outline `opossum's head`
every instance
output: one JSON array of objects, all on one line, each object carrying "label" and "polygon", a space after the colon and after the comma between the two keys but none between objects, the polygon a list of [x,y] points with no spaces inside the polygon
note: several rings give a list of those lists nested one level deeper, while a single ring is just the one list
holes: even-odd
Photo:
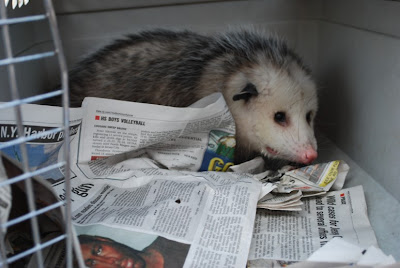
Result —
[{"label": "opossum's head", "polygon": [[297,163],[310,164],[317,156],[317,144],[314,132],[314,120],[318,107],[316,87],[307,72],[295,61],[291,61],[286,66],[279,68],[270,64],[257,64],[243,68],[229,79],[226,86],[225,95],[238,129],[238,139],[244,140],[250,147],[249,149],[257,151],[269,158],[286,160]]}]

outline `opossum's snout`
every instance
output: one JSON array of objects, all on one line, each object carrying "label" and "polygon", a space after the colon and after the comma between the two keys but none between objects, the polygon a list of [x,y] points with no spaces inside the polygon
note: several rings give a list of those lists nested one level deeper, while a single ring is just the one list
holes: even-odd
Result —
[{"label": "opossum's snout", "polygon": [[[318,156],[318,154],[315,149],[311,146],[309,146],[304,149],[305,150],[300,150],[298,155],[296,156],[292,159],[289,159],[295,162],[308,165],[312,163]],[[268,146],[266,148],[266,152],[267,150],[269,156],[274,157],[279,157],[280,152]]]},{"label": "opossum's snout", "polygon": [[312,163],[317,157],[318,155],[316,151],[310,146],[310,147],[305,150],[302,152],[301,153],[299,157],[300,163],[307,164],[307,165]]}]

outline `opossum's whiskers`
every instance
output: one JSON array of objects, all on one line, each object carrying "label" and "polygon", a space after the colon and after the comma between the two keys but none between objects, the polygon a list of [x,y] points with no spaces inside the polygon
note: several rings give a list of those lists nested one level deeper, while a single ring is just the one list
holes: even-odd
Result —
[{"label": "opossum's whiskers", "polygon": [[293,142],[296,143],[298,140],[299,139],[295,140],[295,139],[292,132],[289,132]]},{"label": "opossum's whiskers", "polygon": [[296,142],[293,136],[293,133],[290,131],[286,131],[285,133],[284,131],[284,136],[285,140],[289,140],[287,141],[292,140],[294,142]]},{"label": "opossum's whiskers", "polygon": [[[305,114],[306,114],[305,108],[303,105],[302,108],[299,114],[298,115],[298,125],[297,129],[298,135],[298,140],[300,140],[300,121],[304,115]],[[302,93],[301,98],[301,99],[304,103],[304,96]]]},{"label": "opossum's whiskers", "polygon": [[313,97],[309,97],[306,101],[306,105],[307,107],[309,103],[315,99]]},{"label": "opossum's whiskers", "polygon": [[300,121],[301,117],[300,119],[301,114],[302,113],[298,114],[298,118],[297,122],[298,120],[297,124],[298,122],[297,131],[297,135],[298,135],[297,139],[300,140]]},{"label": "opossum's whiskers", "polygon": [[295,104],[301,101],[301,99],[295,99],[292,103],[291,102],[289,106],[288,104],[288,107],[294,106]]}]

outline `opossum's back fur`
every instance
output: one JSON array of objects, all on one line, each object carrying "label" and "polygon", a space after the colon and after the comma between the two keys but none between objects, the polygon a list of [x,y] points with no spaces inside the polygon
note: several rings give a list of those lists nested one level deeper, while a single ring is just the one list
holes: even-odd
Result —
[{"label": "opossum's back fur", "polygon": [[180,107],[188,106],[197,100],[214,92],[222,91],[231,75],[242,68],[250,66],[260,61],[260,52],[266,57],[262,60],[267,60],[274,66],[280,69],[295,61],[307,72],[299,57],[286,47],[285,43],[277,39],[266,37],[252,31],[236,31],[214,36],[206,36],[187,31],[178,32],[166,30],[156,30],[143,32],[133,35],[129,35],[126,39],[118,40],[84,60],[74,69],[70,73],[71,103],[80,104],[84,97],[90,96],[157,104]]}]

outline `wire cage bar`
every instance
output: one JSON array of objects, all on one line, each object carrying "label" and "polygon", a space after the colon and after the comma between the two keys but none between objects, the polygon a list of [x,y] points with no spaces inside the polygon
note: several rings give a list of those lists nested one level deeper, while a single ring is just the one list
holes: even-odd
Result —
[{"label": "wire cage bar", "polygon": [[[13,108],[17,128],[18,138],[0,144],[0,150],[12,146],[19,146],[20,151],[23,174],[0,182],[0,187],[6,187],[18,182],[23,182],[25,186],[28,204],[28,213],[4,223],[0,223],[0,267],[8,267],[20,259],[33,254],[36,260],[36,267],[43,267],[43,249],[61,241],[65,240],[66,267],[73,267],[73,248],[78,256],[79,247],[73,247],[73,244],[77,245],[77,239],[73,237],[71,218],[71,206],[70,163],[69,108],[68,85],[68,73],[54,10],[51,0],[43,0],[43,14],[13,18],[7,18],[7,8],[1,0],[0,5],[0,24],[5,58],[0,59],[0,66],[6,66],[11,100],[0,104],[0,112],[7,108]],[[53,91],[25,98],[21,98],[18,86],[16,65],[35,60],[42,60],[49,57],[55,57],[57,61],[61,79],[61,88]],[[62,126],[29,137],[25,137],[21,105],[40,101],[61,95],[63,110]],[[21,56],[15,56],[11,40],[11,25],[22,23],[32,23],[47,20],[49,24],[54,51],[50,51]],[[29,167],[29,156],[27,152],[27,142],[60,131],[64,132],[63,156],[64,160],[55,165],[51,165],[34,170]],[[53,169],[60,168],[64,166],[65,190],[65,199],[44,208],[38,209],[35,204],[35,199],[31,177],[36,176]],[[5,250],[5,236],[2,230],[29,219],[34,244],[32,248],[11,256],[7,256]],[[41,242],[37,216],[57,208],[64,208],[64,225],[65,233],[45,242]]]}]

